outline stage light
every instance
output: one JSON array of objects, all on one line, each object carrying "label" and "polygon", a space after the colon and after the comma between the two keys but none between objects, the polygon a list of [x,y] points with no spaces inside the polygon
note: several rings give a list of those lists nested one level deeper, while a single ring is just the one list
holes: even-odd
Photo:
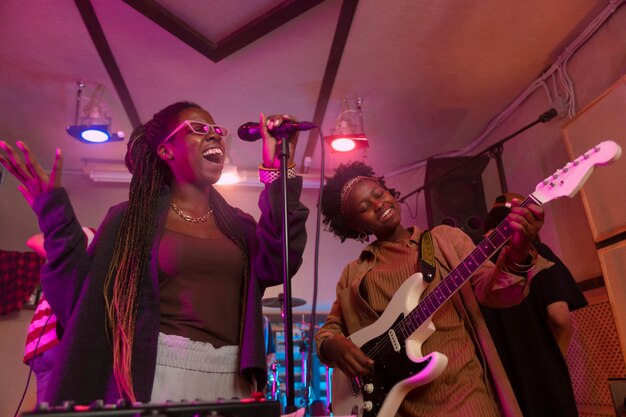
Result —
[{"label": "stage light", "polygon": [[108,125],[93,125],[75,125],[66,127],[67,133],[78,140],[89,143],[100,143],[110,141],[124,141],[124,132],[121,131],[110,134]]},{"label": "stage light", "polygon": [[324,138],[331,148],[332,151],[339,152],[347,152],[360,149],[364,149],[369,147],[368,139],[364,131],[361,106],[362,101],[360,98],[355,100],[342,99],[342,108],[340,113],[336,120],[335,128],[331,130],[332,134]]},{"label": "stage light", "polygon": [[83,108],[84,116],[79,117],[82,97],[82,92],[85,85],[82,81],[78,81],[78,86],[75,117],[74,125],[66,126],[66,132],[73,137],[85,143],[101,143],[113,141],[124,141],[124,132],[120,131],[112,133],[110,132],[111,118],[107,116],[103,105],[101,101],[102,89],[102,85],[98,85],[92,95],[87,105]]}]

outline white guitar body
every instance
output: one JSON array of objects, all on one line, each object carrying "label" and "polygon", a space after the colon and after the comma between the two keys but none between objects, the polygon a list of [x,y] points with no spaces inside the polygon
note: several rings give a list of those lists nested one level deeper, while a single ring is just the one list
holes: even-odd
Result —
[{"label": "white guitar body", "polygon": [[[436,352],[423,356],[421,352],[422,343],[435,331],[435,327],[430,319],[425,322],[407,338],[404,347],[406,352],[396,351],[400,355],[404,355],[416,364],[414,373],[396,383],[388,391],[381,393],[384,400],[376,416],[383,417],[393,417],[407,393],[413,389],[431,382],[443,372],[448,362],[448,358],[443,354]],[[418,305],[421,295],[427,286],[419,272],[409,277],[397,291],[381,317],[373,324],[352,334],[350,338],[357,346],[361,347],[379,336],[389,338],[389,342],[393,345],[392,336],[387,333],[399,317],[404,317]],[[351,380],[338,369],[334,369],[332,385],[333,391],[332,411],[335,416],[357,415],[362,417],[375,407],[375,394],[372,399],[368,395],[385,388],[374,386],[366,386],[374,382],[366,382],[362,391],[374,390],[371,392],[353,392]],[[406,373],[411,373],[411,369],[406,369]]]},{"label": "white guitar body", "polygon": [[[332,392],[332,413],[338,416],[356,415],[360,417],[393,417],[407,393],[417,387],[427,384],[439,376],[447,366],[448,358],[437,351],[422,357],[421,350],[422,344],[435,330],[431,317],[487,259],[511,237],[513,231],[506,218],[456,267],[430,292],[422,298],[422,294],[427,286],[419,273],[408,278],[394,295],[383,315],[373,324],[351,335],[350,339],[374,361],[373,371],[359,379],[350,379],[338,369],[333,371]],[[596,166],[608,165],[620,157],[622,148],[613,141],[603,141],[538,184],[534,191],[521,205],[542,204],[563,196],[572,197],[582,186]]]}]

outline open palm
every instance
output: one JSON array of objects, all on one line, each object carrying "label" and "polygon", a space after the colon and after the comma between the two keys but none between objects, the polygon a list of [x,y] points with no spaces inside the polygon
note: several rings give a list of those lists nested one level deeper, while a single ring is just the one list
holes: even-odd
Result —
[{"label": "open palm", "polygon": [[49,175],[45,172],[27,146],[21,141],[16,142],[16,147],[21,151],[22,156],[6,142],[0,140],[0,163],[22,184],[17,187],[32,208],[34,200],[39,196],[53,189],[62,187],[61,176],[63,161],[61,150],[57,148],[53,167]]}]

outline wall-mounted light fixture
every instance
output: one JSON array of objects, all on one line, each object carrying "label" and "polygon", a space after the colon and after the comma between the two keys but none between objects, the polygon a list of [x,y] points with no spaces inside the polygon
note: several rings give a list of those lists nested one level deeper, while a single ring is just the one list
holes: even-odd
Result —
[{"label": "wall-mounted light fixture", "polygon": [[68,126],[66,128],[67,133],[73,137],[83,142],[90,143],[100,143],[112,141],[122,141],[124,138],[124,133],[120,131],[111,134],[110,130],[111,118],[107,116],[106,111],[101,101],[102,89],[102,84],[98,85],[92,95],[87,105],[82,109],[83,113],[82,117],[80,116],[81,110],[82,93],[85,86],[85,82],[79,81],[78,84],[76,108],[74,125]]},{"label": "wall-mounted light fixture", "polygon": [[347,152],[358,149],[369,148],[368,140],[364,130],[362,115],[362,98],[357,99],[343,99],[340,113],[336,120],[335,128],[331,130],[331,135],[324,138],[331,148],[332,151],[341,152]]}]

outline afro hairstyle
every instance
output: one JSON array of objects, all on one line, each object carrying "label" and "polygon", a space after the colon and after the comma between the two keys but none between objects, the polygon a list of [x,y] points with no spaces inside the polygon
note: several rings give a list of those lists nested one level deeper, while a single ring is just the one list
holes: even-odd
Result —
[{"label": "afro hairstyle", "polygon": [[349,238],[364,242],[369,234],[363,237],[363,232],[356,230],[349,226],[349,222],[344,217],[341,211],[341,193],[344,185],[352,179],[358,176],[363,176],[376,178],[379,183],[396,198],[401,194],[394,189],[387,187],[383,177],[377,177],[372,167],[360,161],[354,161],[338,165],[333,176],[327,179],[326,183],[323,189],[323,197],[321,205],[321,211],[323,215],[323,222],[326,226],[326,229],[337,236],[343,242]]}]

